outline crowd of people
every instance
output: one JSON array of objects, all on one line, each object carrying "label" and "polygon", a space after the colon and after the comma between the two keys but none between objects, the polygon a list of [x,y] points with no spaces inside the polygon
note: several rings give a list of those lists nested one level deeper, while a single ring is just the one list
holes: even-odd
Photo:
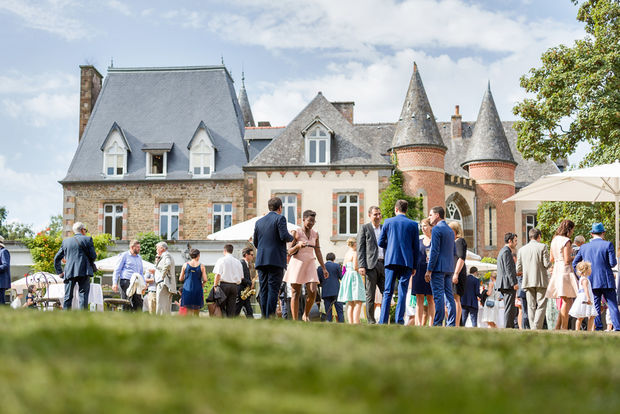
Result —
[{"label": "crowd of people", "polygon": [[[612,268],[617,264],[615,251],[611,242],[605,240],[605,227],[600,223],[593,224],[589,244],[581,234],[572,240],[575,224],[568,219],[561,222],[548,248],[541,240],[541,231],[535,227],[529,230],[529,242],[517,250],[518,235],[508,232],[497,258],[497,272],[491,272],[488,281],[483,280],[476,267],[466,268],[467,246],[461,226],[456,222],[446,223],[444,207],[434,206],[419,224],[407,217],[408,202],[399,199],[394,206],[394,217],[383,220],[380,208],[372,205],[368,211],[369,222],[361,226],[356,238],[349,238],[342,265],[337,263],[335,254],[330,252],[323,259],[319,235],[313,228],[316,222],[316,212],[309,210],[303,211],[301,227],[288,231],[280,198],[274,197],[268,201],[269,213],[256,222],[251,245],[242,250],[242,260],[233,257],[233,245],[225,244],[222,257],[215,263],[213,287],[206,299],[203,290],[208,278],[197,249],[189,249],[189,260],[182,265],[179,280],[183,287],[178,292],[174,261],[164,240],[155,245],[157,254],[154,269],[144,270],[138,240],[130,241],[129,250],[121,255],[113,276],[112,290],[125,299],[133,310],[145,308],[152,314],[171,314],[174,296],[180,294],[180,313],[197,315],[207,302],[212,315],[255,317],[250,298],[256,291],[251,269],[256,268],[259,290],[257,298],[262,318],[283,318],[306,321],[319,319],[360,324],[365,303],[367,324],[395,323],[422,326],[478,326],[535,329],[620,330],[620,317],[616,284]],[[56,272],[64,278],[65,286],[64,308],[70,310],[76,284],[78,288],[80,309],[88,309],[90,278],[96,270],[94,245],[83,222],[72,225],[75,236],[65,239],[54,260]],[[0,274],[4,275],[8,253],[0,239]],[[5,289],[5,277],[0,277],[0,289]],[[395,288],[399,294],[394,306]]]}]

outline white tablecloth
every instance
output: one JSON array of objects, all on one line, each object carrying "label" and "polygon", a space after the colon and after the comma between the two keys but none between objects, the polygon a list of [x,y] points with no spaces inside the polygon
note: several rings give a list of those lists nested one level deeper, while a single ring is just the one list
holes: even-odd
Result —
[{"label": "white tablecloth", "polygon": [[[90,311],[96,311],[103,312],[103,295],[101,285],[92,283],[90,285],[89,300],[88,298]],[[44,297],[57,298],[61,299],[61,304],[64,300],[65,286],[64,284],[55,284],[49,285],[48,292]],[[78,284],[75,285],[72,305],[72,309],[79,309],[79,297]]]}]

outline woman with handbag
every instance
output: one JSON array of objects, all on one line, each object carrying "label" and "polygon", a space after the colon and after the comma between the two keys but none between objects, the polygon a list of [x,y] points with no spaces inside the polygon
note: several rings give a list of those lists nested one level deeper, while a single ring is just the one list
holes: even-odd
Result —
[{"label": "woman with handbag", "polygon": [[207,281],[205,266],[200,263],[200,253],[198,249],[191,249],[189,255],[191,260],[183,265],[179,278],[179,281],[184,283],[181,298],[181,307],[187,310],[188,314],[198,315],[199,311],[204,305],[204,299],[203,286]]},{"label": "woman with handbag", "polygon": [[484,295],[486,291],[486,299],[484,300],[484,304],[482,312],[482,317],[481,321],[487,323],[489,328],[497,328],[498,314],[498,307],[497,302],[499,294],[495,289],[495,284],[497,275],[494,271],[491,275],[488,287],[483,293]]}]

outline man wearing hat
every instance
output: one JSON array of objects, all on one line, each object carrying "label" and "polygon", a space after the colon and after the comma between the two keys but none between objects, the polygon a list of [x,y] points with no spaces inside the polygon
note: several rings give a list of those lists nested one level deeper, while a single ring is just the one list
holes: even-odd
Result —
[{"label": "man wearing hat", "polygon": [[596,330],[603,330],[602,322],[600,317],[601,299],[604,296],[608,305],[609,313],[615,331],[620,331],[620,313],[618,309],[618,305],[616,293],[616,286],[612,269],[617,263],[614,248],[611,242],[604,240],[605,230],[602,223],[594,223],[591,230],[592,238],[590,242],[582,246],[573,261],[573,267],[576,273],[576,265],[583,260],[591,263],[592,271],[590,280],[594,295],[594,303],[598,314],[595,319]]},{"label": "man wearing hat", "polygon": [[5,240],[1,235],[0,237],[0,304],[5,304],[5,294],[7,289],[10,289],[11,284],[10,267],[10,255],[4,244]]}]

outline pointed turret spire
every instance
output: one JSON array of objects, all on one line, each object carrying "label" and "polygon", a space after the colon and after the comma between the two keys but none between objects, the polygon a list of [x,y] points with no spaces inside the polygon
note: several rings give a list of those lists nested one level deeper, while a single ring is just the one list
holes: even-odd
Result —
[{"label": "pointed turret spire", "polygon": [[497,161],[511,163],[516,165],[501,122],[491,91],[489,81],[478,115],[465,161],[460,165],[465,168],[473,162],[488,161]]},{"label": "pointed turret spire", "polygon": [[244,121],[244,127],[255,127],[255,123],[253,117],[247,94],[245,87],[245,82],[244,71],[242,71],[242,85],[239,94],[239,98],[238,98],[242,113]]},{"label": "pointed turret spire", "polygon": [[392,142],[392,148],[411,146],[432,146],[447,149],[441,137],[416,64],[414,61],[412,77],[409,86]]}]

